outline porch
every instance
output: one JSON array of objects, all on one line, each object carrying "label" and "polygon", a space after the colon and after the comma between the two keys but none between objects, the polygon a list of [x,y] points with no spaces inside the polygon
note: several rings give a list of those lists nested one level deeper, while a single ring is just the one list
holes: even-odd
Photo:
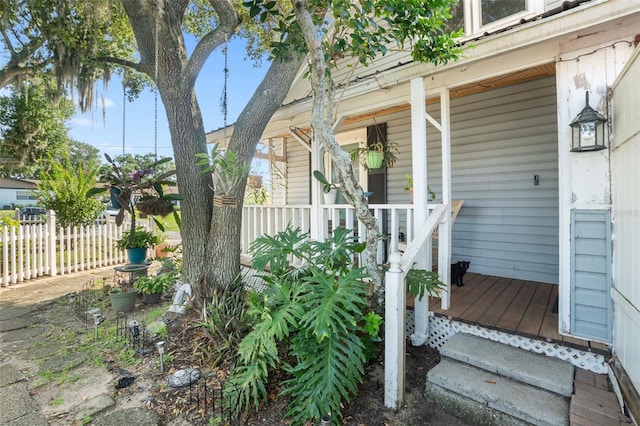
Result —
[{"label": "porch", "polygon": [[[599,342],[579,339],[568,336],[563,336],[558,333],[558,315],[556,307],[559,286],[552,284],[484,275],[469,272],[465,276],[465,285],[461,287],[451,286],[450,310],[441,309],[440,298],[430,297],[429,308],[435,317],[440,317],[509,334],[560,345],[605,356],[609,354],[607,346]],[[411,306],[412,300],[407,303]]]}]

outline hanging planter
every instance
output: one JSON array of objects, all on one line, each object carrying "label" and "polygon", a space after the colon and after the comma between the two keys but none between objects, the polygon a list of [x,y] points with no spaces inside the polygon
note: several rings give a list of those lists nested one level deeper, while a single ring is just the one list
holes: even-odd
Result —
[{"label": "hanging planter", "polygon": [[110,203],[113,209],[118,209],[122,208],[122,204],[118,201],[118,197],[121,193],[121,189],[116,187],[111,187],[110,190]]},{"label": "hanging planter", "polygon": [[383,153],[379,151],[373,150],[369,150],[364,154],[365,158],[366,166],[369,169],[378,169],[382,167],[383,161]]},{"label": "hanging planter", "polygon": [[145,214],[157,216],[166,216],[172,213],[174,209],[173,203],[170,200],[162,198],[148,197],[140,200],[136,205],[137,210],[142,213]]},{"label": "hanging planter", "polygon": [[262,178],[264,178],[260,175],[249,175],[248,178],[248,185],[250,188],[257,189],[261,187],[262,185]]},{"label": "hanging planter", "polygon": [[365,147],[356,148],[350,153],[352,160],[359,161],[367,170],[378,169],[382,167],[388,168],[392,167],[397,159],[398,150],[396,142],[374,142]]},{"label": "hanging planter", "polygon": [[235,197],[224,195],[214,195],[213,200],[213,205],[216,207],[221,207],[225,206],[228,207],[237,208],[237,200]]}]

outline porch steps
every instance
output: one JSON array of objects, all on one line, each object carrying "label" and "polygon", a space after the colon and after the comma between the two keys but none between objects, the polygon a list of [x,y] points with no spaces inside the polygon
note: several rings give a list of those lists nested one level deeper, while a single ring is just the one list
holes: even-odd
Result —
[{"label": "porch steps", "polygon": [[512,424],[569,425],[569,398],[573,390],[574,367],[569,363],[464,333],[456,333],[441,349],[442,362],[428,372],[426,391],[429,397],[456,414],[476,424]]}]

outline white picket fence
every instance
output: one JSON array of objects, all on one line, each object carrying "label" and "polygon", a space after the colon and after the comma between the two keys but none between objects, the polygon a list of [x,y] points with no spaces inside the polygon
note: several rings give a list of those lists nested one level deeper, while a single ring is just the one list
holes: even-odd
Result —
[{"label": "white picket fence", "polygon": [[126,226],[117,226],[112,222],[88,226],[58,228],[54,212],[49,212],[43,221],[26,221],[18,226],[3,226],[0,235],[0,286],[7,286],[43,276],[56,276],[124,263],[126,256],[124,251],[115,249],[115,241],[119,239]]}]

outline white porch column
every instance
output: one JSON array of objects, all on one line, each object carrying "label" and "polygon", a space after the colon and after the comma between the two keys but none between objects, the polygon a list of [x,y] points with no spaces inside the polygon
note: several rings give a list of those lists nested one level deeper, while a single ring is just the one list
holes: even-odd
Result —
[{"label": "white porch column", "polygon": [[440,91],[441,127],[442,177],[442,197],[445,208],[444,216],[445,220],[440,226],[438,234],[438,273],[442,282],[444,282],[447,286],[445,290],[441,292],[441,309],[449,309],[450,305],[450,298],[451,286],[450,277],[451,251],[451,149],[450,126],[450,100],[448,88],[444,87]]},{"label": "white porch column", "polygon": [[400,268],[401,255],[397,252],[393,252],[389,257],[390,268],[385,275],[385,316],[384,320],[385,334],[384,379],[384,403],[387,408],[398,409],[404,402],[405,364],[405,300],[406,294],[404,284],[405,275]]},{"label": "white porch column", "polygon": [[[416,225],[419,229],[428,217],[427,150],[426,114],[425,91],[424,78],[413,78],[411,82],[411,98],[412,156],[412,171],[414,187],[414,219]],[[424,345],[427,341],[428,337],[428,295],[415,301],[414,313],[415,317],[415,331],[411,338],[412,344],[416,346]],[[431,270],[431,260],[423,247],[416,259],[416,268],[421,269]]]},{"label": "white porch column", "polygon": [[322,150],[318,142],[311,140],[311,168],[310,172],[311,186],[311,200],[310,223],[310,237],[315,240],[319,241],[323,241],[325,236],[323,231],[322,208],[321,204],[323,199],[321,186],[318,180],[313,177],[313,171],[318,170],[323,173],[325,172],[323,164]]}]

